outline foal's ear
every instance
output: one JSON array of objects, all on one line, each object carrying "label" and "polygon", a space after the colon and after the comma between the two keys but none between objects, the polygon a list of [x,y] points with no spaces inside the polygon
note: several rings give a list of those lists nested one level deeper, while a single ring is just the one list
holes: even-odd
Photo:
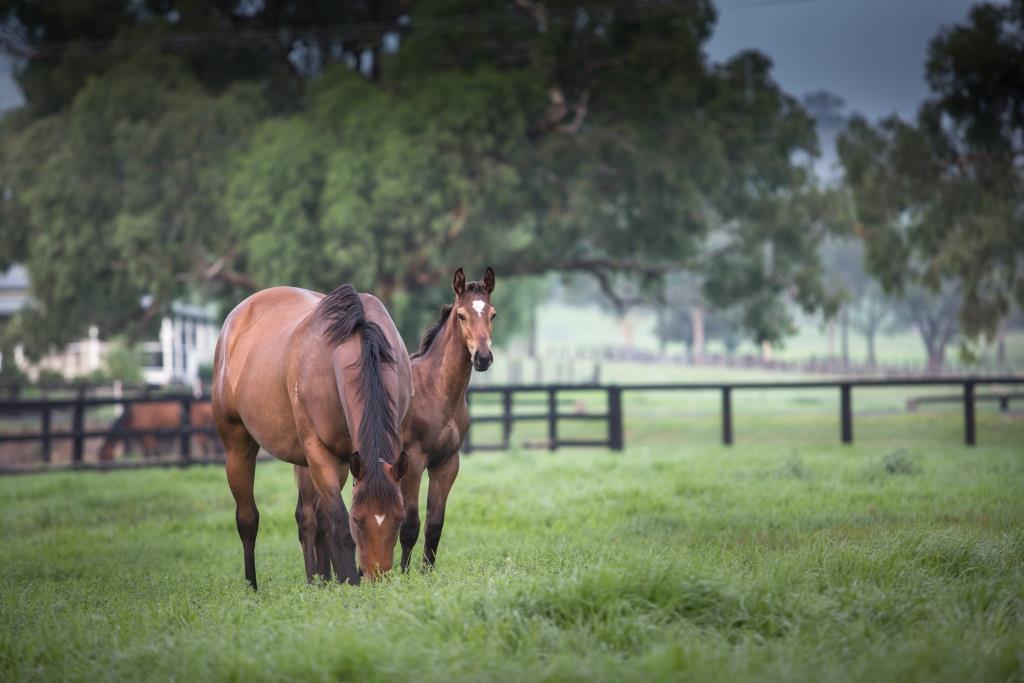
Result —
[{"label": "foal's ear", "polygon": [[363,465],[359,451],[354,451],[350,459],[350,471],[354,479],[358,481],[362,478],[364,471]]},{"label": "foal's ear", "polygon": [[453,281],[453,289],[456,295],[460,297],[464,294],[466,281],[463,269],[460,267],[455,273]]},{"label": "foal's ear", "polygon": [[405,451],[403,449],[392,467],[392,473],[397,482],[399,481],[404,477],[407,472],[408,466],[408,457]]},{"label": "foal's ear", "polygon": [[489,294],[493,293],[495,285],[495,273],[491,267],[487,267],[484,278],[484,282],[485,288],[488,293]]}]

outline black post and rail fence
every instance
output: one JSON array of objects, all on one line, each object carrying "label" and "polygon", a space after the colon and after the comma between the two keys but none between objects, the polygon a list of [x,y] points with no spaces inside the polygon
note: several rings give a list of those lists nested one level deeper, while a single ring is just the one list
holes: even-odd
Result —
[{"label": "black post and rail fence", "polygon": [[[1010,401],[1024,399],[1024,394],[1005,391],[979,396],[974,389],[979,385],[996,386],[1024,384],[1024,377],[939,377],[934,378],[865,379],[848,379],[815,381],[653,384],[630,384],[597,386],[565,385],[518,385],[471,387],[471,394],[502,393],[502,415],[484,415],[472,417],[472,424],[502,422],[502,443],[484,444],[468,438],[464,450],[507,450],[510,446],[511,424],[523,421],[546,421],[548,437],[546,441],[527,445],[545,447],[551,450],[573,446],[606,447],[618,452],[624,449],[623,412],[623,394],[645,392],[721,392],[721,440],[724,445],[734,444],[733,396],[740,391],[839,389],[839,439],[842,444],[852,444],[854,440],[854,389],[935,386],[962,387],[962,397],[952,396],[926,397],[915,401],[931,403],[962,401],[964,414],[964,442],[972,447],[977,441],[975,403],[980,400],[997,401],[1004,412],[1009,410]],[[607,411],[602,413],[563,413],[558,409],[558,393],[598,393],[607,394]],[[580,440],[560,438],[558,426],[561,420],[604,420],[607,425],[607,438]],[[514,395],[544,392],[547,396],[547,412],[513,414]]]},{"label": "black post and rail fence", "polygon": [[[498,412],[472,416],[472,425],[499,424],[500,442],[484,443],[470,433],[465,436],[463,451],[507,450],[515,446],[512,441],[515,423],[535,421],[546,425],[546,439],[520,445],[554,451],[566,447],[599,447],[621,452],[625,448],[624,412],[625,394],[647,392],[718,392],[721,398],[721,442],[728,446],[735,442],[733,399],[738,392],[753,391],[839,389],[839,441],[850,445],[854,439],[854,398],[856,389],[935,386],[960,387],[959,395],[930,396],[908,401],[908,409],[915,410],[917,403],[962,401],[965,445],[975,446],[977,435],[975,404],[979,401],[998,401],[1001,410],[1008,412],[1011,400],[1022,400],[1024,394],[1010,392],[1007,387],[1024,384],[1024,377],[942,377],[934,378],[856,379],[772,382],[592,385],[574,384],[471,386],[468,398],[473,409],[497,406]],[[14,418],[24,424],[26,415],[38,415],[39,431],[8,433],[0,432],[0,448],[9,443],[38,443],[41,462],[34,466],[0,464],[0,473],[61,469],[111,469],[157,465],[184,465],[222,461],[222,457],[196,459],[192,451],[192,435],[206,434],[219,444],[214,427],[191,425],[192,404],[208,402],[210,397],[185,394],[124,397],[91,397],[80,391],[74,398],[22,400],[0,398],[0,419]],[[133,438],[153,436],[175,441],[177,453],[173,459],[86,461],[86,440],[106,437],[112,427],[91,426],[86,419],[88,411],[151,402],[174,402],[180,404],[180,423],[169,429],[119,430],[118,436]],[[560,406],[560,397],[596,394],[606,397],[603,412],[567,411]],[[578,421],[603,423],[602,427],[586,435],[592,438],[572,438],[559,428],[562,423]],[[70,462],[58,464],[53,460],[54,442],[70,442]],[[70,430],[55,427],[55,413],[71,415]],[[998,390],[981,394],[977,388],[998,386]]]},{"label": "black post and rail fence", "polygon": [[[12,466],[0,463],[0,474],[36,469],[112,469],[153,465],[188,465],[192,463],[192,436],[198,434],[207,435],[215,444],[220,442],[213,426],[193,426],[192,421],[192,405],[199,403],[209,403],[209,396],[177,395],[147,395],[117,398],[109,397],[89,397],[83,391],[73,398],[58,399],[0,400],[0,418],[15,418],[23,420],[25,416],[35,414],[39,416],[39,432],[0,433],[0,446],[9,443],[38,443],[42,467]],[[134,429],[116,428],[117,439],[138,439],[146,436],[176,441],[175,458],[156,458],[134,462],[119,461],[87,462],[85,457],[87,440],[105,438],[111,434],[113,419],[104,427],[87,425],[87,411],[121,405],[127,410],[129,406],[147,403],[171,403],[180,405],[180,416],[176,425],[157,429]],[[54,442],[70,442],[69,463],[54,467]],[[71,413],[71,429],[55,428],[54,417],[55,413]]]}]

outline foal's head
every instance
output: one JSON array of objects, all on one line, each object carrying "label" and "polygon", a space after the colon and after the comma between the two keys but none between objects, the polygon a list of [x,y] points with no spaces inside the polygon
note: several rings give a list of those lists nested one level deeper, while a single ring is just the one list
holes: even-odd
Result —
[{"label": "foal's head", "polygon": [[462,267],[456,271],[453,282],[453,287],[456,297],[453,308],[456,318],[456,322],[464,340],[474,368],[479,371],[486,371],[494,360],[491,345],[492,326],[496,312],[490,301],[495,283],[495,273],[489,266],[482,282],[467,282]]},{"label": "foal's head", "polygon": [[357,547],[359,565],[368,579],[373,581],[392,569],[394,550],[400,525],[404,516],[404,509],[400,483],[407,470],[407,456],[403,450],[393,464],[384,462],[366,463],[357,451],[351,456],[350,469],[354,479],[352,501],[349,518],[350,530]]}]

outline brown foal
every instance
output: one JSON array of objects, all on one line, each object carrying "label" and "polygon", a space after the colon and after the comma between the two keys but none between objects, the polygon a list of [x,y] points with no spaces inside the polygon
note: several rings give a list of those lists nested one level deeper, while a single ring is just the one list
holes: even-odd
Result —
[{"label": "brown foal", "polygon": [[[256,589],[254,552],[259,516],[253,493],[256,458],[260,446],[277,458],[301,467],[310,482],[310,515],[300,518],[300,533],[308,575],[317,570],[316,543],[321,543],[323,557],[335,567],[338,581],[360,582],[354,554],[358,545],[359,563],[370,580],[389,570],[405,508],[400,485],[409,463],[400,447],[411,399],[411,368],[409,358],[395,325],[380,300],[344,284],[327,295],[283,286],[258,292],[240,303],[225,320],[215,354],[212,402],[217,426],[225,447],[228,482],[236,502],[236,523],[243,547],[246,580]],[[349,516],[340,492],[351,469],[355,482]]]},{"label": "brown foal", "polygon": [[[423,334],[418,351],[412,355],[413,395],[409,419],[403,434],[403,449],[408,455],[407,472],[401,481],[404,515],[399,535],[402,548],[401,568],[407,571],[420,529],[419,496],[422,473],[426,470],[429,476],[426,523],[424,538],[423,567],[430,568],[434,564],[443,527],[447,499],[459,469],[459,451],[469,426],[469,415],[466,394],[472,370],[487,371],[493,360],[491,341],[492,326],[496,313],[490,299],[496,282],[492,268],[487,268],[483,281],[467,283],[461,267],[453,278],[454,303],[442,307],[438,320]],[[303,510],[314,496],[313,482],[303,468],[295,467],[299,492],[297,514],[301,534]],[[325,578],[330,576],[330,563],[323,559],[327,553],[322,549],[318,551],[317,572]],[[307,576],[312,579],[307,561]]]}]

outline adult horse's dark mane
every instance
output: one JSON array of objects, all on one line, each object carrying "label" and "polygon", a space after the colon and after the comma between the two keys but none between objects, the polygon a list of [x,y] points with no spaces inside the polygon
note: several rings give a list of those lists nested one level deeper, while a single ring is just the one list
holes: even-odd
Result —
[{"label": "adult horse's dark mane", "polygon": [[359,494],[389,505],[397,502],[396,490],[387,480],[382,464],[391,460],[399,442],[394,415],[394,405],[385,387],[381,373],[381,363],[395,363],[394,352],[382,329],[375,323],[367,320],[359,294],[352,285],[345,284],[338,287],[323,298],[317,306],[316,313],[326,324],[325,336],[332,347],[336,347],[357,331],[362,331],[362,349],[360,358],[359,393],[364,403],[363,414],[358,433],[361,448],[360,459],[365,473]]}]

